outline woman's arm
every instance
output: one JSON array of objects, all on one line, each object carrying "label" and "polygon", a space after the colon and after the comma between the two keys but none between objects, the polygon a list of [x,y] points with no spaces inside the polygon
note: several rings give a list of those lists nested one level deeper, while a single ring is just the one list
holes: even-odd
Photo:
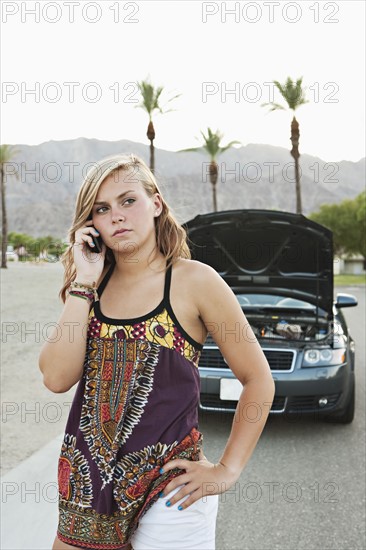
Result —
[{"label": "woman's arm", "polygon": [[160,474],[178,468],[185,471],[167,484],[162,493],[163,497],[180,485],[184,485],[170,500],[171,507],[185,496],[189,497],[181,503],[182,511],[205,495],[222,493],[228,490],[238,478],[253,452],[266,422],[275,392],[274,383],[267,360],[244,314],[234,293],[217,272],[208,265],[192,260],[189,265],[187,273],[187,281],[189,278],[190,294],[194,301],[193,306],[199,311],[199,316],[214,339],[232,371],[242,384],[243,388],[236,410],[230,435],[220,460],[217,464],[210,463],[201,452],[199,460],[176,459],[170,460],[161,467]]},{"label": "woman's arm", "polygon": [[51,391],[55,393],[63,393],[69,390],[75,383],[79,381],[82,375],[86,348],[86,332],[87,322],[90,306],[86,300],[73,296],[67,296],[65,304],[61,316],[56,325],[46,341],[42,346],[39,358],[39,367],[43,375],[43,381],[45,386]]},{"label": "woman's arm", "polygon": [[[53,392],[60,393],[67,391],[82,378],[86,347],[88,320],[90,309],[89,302],[79,297],[67,294],[63,311],[59,320],[51,335],[42,347],[39,358],[39,367],[42,372],[45,386]],[[101,254],[88,251],[87,244],[92,242],[92,236],[100,235],[93,226],[93,221],[90,219],[75,232],[74,241],[72,245],[72,255],[76,273],[75,282],[91,285],[97,280],[97,287],[107,271],[105,264],[106,246],[103,242]]]},{"label": "woman's arm", "polygon": [[238,380],[242,383],[243,388],[234,417],[231,432],[224,450],[219,462],[223,465],[235,476],[239,475],[251,456],[263,430],[274,398],[275,386],[267,360],[250,326],[234,293],[217,272],[209,266],[195,261],[195,268],[195,295],[201,318],[209,332],[219,347],[220,351]]},{"label": "woman's arm", "polygon": [[[57,324],[42,347],[39,358],[39,367],[43,375],[43,381],[45,386],[51,391],[55,393],[63,393],[68,391],[73,385],[79,381],[83,373],[83,368],[85,357],[88,320],[90,308],[89,302],[76,296],[67,295],[64,308]],[[80,278],[80,282],[88,283],[88,281]],[[105,270],[100,279],[104,276]],[[75,280],[79,281],[78,276]]]}]

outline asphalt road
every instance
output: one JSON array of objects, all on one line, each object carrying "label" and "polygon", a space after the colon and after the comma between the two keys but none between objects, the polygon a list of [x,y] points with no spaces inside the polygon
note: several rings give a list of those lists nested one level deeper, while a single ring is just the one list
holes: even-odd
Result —
[{"label": "asphalt road", "polygon": [[[270,415],[255,450],[236,484],[226,492],[220,495],[216,537],[216,550],[277,550],[318,549],[349,550],[366,548],[365,527],[365,316],[365,287],[342,287],[334,290],[355,295],[360,303],[357,307],[343,310],[356,345],[356,410],[354,422],[347,425],[325,423],[312,419],[298,418],[293,422],[274,415]],[[204,448],[206,457],[213,462],[219,459],[228,439],[233,419],[233,414],[201,412],[199,426],[204,435]]]},{"label": "asphalt road", "polygon": [[[359,301],[358,307],[343,310],[356,343],[356,417],[351,425],[322,424],[301,418],[292,424],[275,415],[270,416],[256,448],[235,486],[219,497],[219,508],[217,524],[216,550],[276,550],[321,549],[344,550],[365,549],[365,288],[342,287],[337,290],[356,295]],[[2,273],[2,322],[12,322],[19,328],[22,322],[30,332],[24,340],[22,331],[7,339],[7,344],[2,346],[1,390],[3,399],[20,407],[17,414],[11,414],[1,425],[3,446],[1,465],[4,475],[63,431],[76,386],[66,394],[53,394],[44,387],[38,366],[38,356],[42,340],[33,332],[36,321],[42,328],[51,321],[57,321],[62,308],[56,297],[62,280],[62,265],[56,264],[48,266],[9,266],[9,273]],[[200,414],[200,429],[204,435],[204,448],[207,458],[212,461],[218,461],[229,437],[233,414]],[[58,404],[61,412],[57,420],[49,421],[47,412],[50,402]],[[30,412],[24,420],[21,407],[23,403]],[[34,414],[37,404],[42,414]]]}]

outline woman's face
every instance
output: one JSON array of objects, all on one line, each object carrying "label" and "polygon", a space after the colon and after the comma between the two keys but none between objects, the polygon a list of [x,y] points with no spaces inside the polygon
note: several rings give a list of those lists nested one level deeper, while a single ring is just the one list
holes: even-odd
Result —
[{"label": "woman's face", "polygon": [[[155,193],[152,197],[148,196],[142,184],[132,170],[120,171],[107,177],[100,186],[92,211],[93,225],[99,232],[104,243],[115,252],[132,254],[139,251],[143,247],[147,246],[149,251],[156,245],[154,218],[161,213],[161,206],[162,202],[159,194]],[[126,230],[121,233],[115,234],[117,230]]]}]

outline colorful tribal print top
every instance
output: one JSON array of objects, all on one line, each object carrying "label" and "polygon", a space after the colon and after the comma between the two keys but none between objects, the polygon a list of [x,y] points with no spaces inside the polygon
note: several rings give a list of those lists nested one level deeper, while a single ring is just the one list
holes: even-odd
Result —
[{"label": "colorful tribal print top", "polygon": [[[204,436],[198,429],[198,410],[200,387],[198,366],[202,345],[189,336],[180,325],[171,307],[169,296],[172,266],[166,270],[163,301],[152,311],[142,317],[131,319],[111,319],[102,313],[99,299],[93,303],[89,314],[87,342],[83,374],[76,389],[66,426],[58,466],[59,518],[57,533],[58,538],[68,544],[90,549],[125,549],[142,516],[158,498],[159,494],[172,479],[185,472],[177,468],[163,474],[159,473],[160,468],[172,458],[198,459]],[[100,297],[113,271],[113,264],[97,290]]]}]

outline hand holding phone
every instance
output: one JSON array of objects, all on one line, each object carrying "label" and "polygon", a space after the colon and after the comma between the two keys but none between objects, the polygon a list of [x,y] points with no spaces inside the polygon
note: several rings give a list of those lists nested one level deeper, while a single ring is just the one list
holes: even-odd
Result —
[{"label": "hand holding phone", "polygon": [[102,244],[103,242],[101,237],[99,235],[98,237],[93,235],[91,235],[93,243],[94,243],[94,247],[92,246],[87,242],[86,244],[89,250],[93,252],[101,253],[102,251]]},{"label": "hand holding phone", "polygon": [[[75,231],[75,239],[72,248],[74,263],[77,275],[81,281],[98,281],[103,271],[104,267],[106,252],[107,247],[98,233],[98,232],[93,226],[93,221],[89,218],[84,225]],[[96,246],[90,246],[93,241]]]},{"label": "hand holding phone", "polygon": [[[103,242],[101,237],[99,236],[91,235],[94,246],[91,246],[87,241],[86,244],[88,248],[91,252],[101,253],[102,251],[102,244]],[[92,215],[90,215],[88,219],[88,221],[92,220]],[[94,226],[88,226],[91,227],[95,230]]]}]

